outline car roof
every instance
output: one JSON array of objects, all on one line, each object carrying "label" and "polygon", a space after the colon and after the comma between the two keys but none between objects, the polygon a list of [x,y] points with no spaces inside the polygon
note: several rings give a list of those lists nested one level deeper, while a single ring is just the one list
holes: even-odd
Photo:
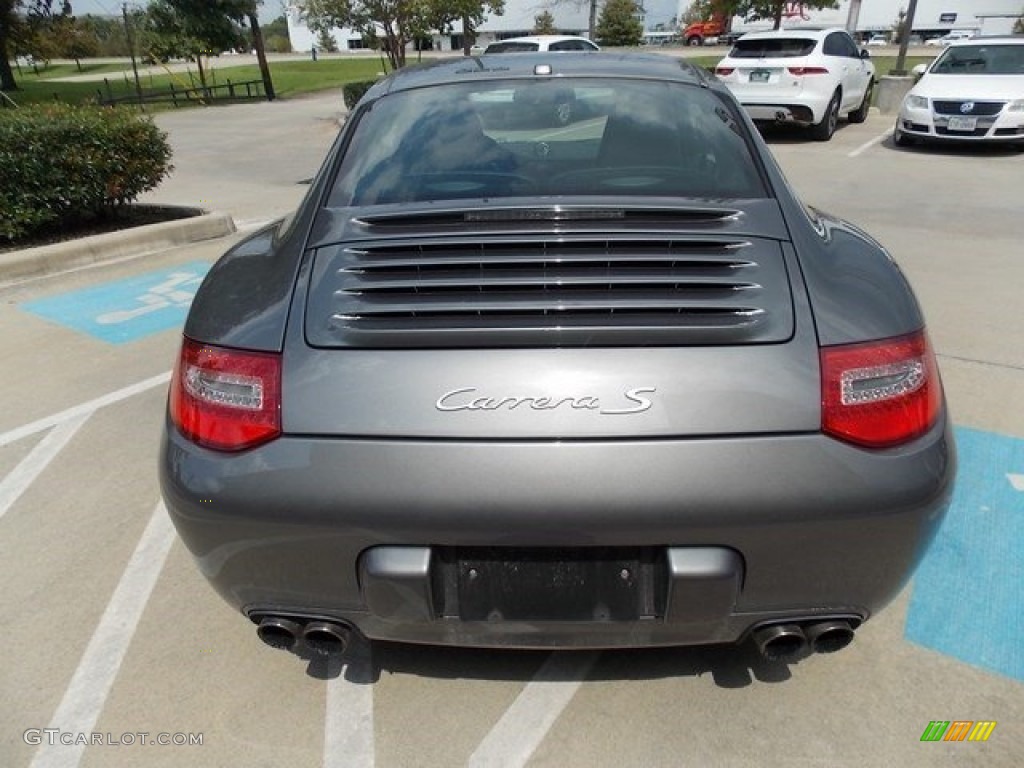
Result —
[{"label": "car roof", "polygon": [[496,44],[512,42],[515,43],[548,43],[557,42],[565,40],[585,40],[586,38],[574,35],[537,35],[535,36],[526,36],[510,38],[505,38],[493,41],[491,44]]},{"label": "car roof", "polygon": [[800,37],[818,39],[822,39],[829,34],[835,32],[843,32],[847,31],[839,27],[828,27],[824,28],[816,27],[793,27],[777,30],[770,30],[750,32],[743,35],[741,40],[748,40],[786,38]]},{"label": "car roof", "polygon": [[499,54],[488,54],[437,60],[421,65],[402,68],[371,88],[366,96],[373,97],[404,90],[448,83],[487,80],[518,79],[538,77],[534,70],[539,65],[548,65],[552,74],[543,77],[581,76],[586,77],[617,77],[665,80],[709,87],[717,87],[718,81],[684,60],[656,54],[589,52],[525,52],[511,56]]},{"label": "car roof", "polygon": [[973,45],[995,44],[1024,45],[1024,36],[1014,35],[1016,36],[978,36],[954,40],[950,43],[950,47],[961,47]]}]

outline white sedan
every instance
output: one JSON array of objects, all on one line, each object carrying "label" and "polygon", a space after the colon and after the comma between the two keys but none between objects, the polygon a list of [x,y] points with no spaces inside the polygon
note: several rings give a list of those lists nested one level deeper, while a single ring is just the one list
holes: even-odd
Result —
[{"label": "white sedan", "polygon": [[1024,149],[1024,38],[1017,37],[963,39],[953,43],[925,70],[921,78],[904,99],[894,131],[896,145],[905,146],[916,141],[972,141],[1013,143]]}]

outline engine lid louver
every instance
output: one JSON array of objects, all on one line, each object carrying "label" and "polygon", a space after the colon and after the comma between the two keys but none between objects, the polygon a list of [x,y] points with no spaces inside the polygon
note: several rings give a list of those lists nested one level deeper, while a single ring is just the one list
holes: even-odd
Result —
[{"label": "engine lid louver", "polygon": [[307,338],[314,347],[401,348],[746,344],[786,341],[794,330],[789,282],[779,244],[773,240],[719,235],[677,237],[574,235],[560,236],[386,239],[346,243],[319,249],[315,258],[306,319]]}]

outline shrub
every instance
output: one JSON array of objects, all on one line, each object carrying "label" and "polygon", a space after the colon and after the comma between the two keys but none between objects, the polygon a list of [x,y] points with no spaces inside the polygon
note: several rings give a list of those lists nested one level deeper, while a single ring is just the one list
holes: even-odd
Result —
[{"label": "shrub", "polygon": [[343,98],[345,105],[349,110],[353,109],[358,102],[362,97],[376,82],[374,79],[370,81],[360,81],[348,83],[343,86]]},{"label": "shrub", "polygon": [[0,111],[0,221],[0,242],[31,236],[45,230],[103,216],[132,201],[141,193],[154,188],[171,169],[170,160],[171,152],[166,135],[148,118],[129,111],[50,104]]}]

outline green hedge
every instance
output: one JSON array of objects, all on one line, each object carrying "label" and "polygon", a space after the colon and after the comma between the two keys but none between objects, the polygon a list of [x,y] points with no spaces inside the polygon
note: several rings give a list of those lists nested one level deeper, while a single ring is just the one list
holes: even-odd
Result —
[{"label": "green hedge", "polygon": [[360,81],[348,83],[343,86],[343,98],[345,106],[350,110],[353,109],[358,102],[366,92],[370,88],[378,81],[372,80],[370,81]]},{"label": "green hedge", "polygon": [[148,118],[126,110],[52,104],[0,110],[0,242],[10,241],[100,217],[136,199],[138,195],[157,186],[170,170],[171,151],[165,134]]}]

